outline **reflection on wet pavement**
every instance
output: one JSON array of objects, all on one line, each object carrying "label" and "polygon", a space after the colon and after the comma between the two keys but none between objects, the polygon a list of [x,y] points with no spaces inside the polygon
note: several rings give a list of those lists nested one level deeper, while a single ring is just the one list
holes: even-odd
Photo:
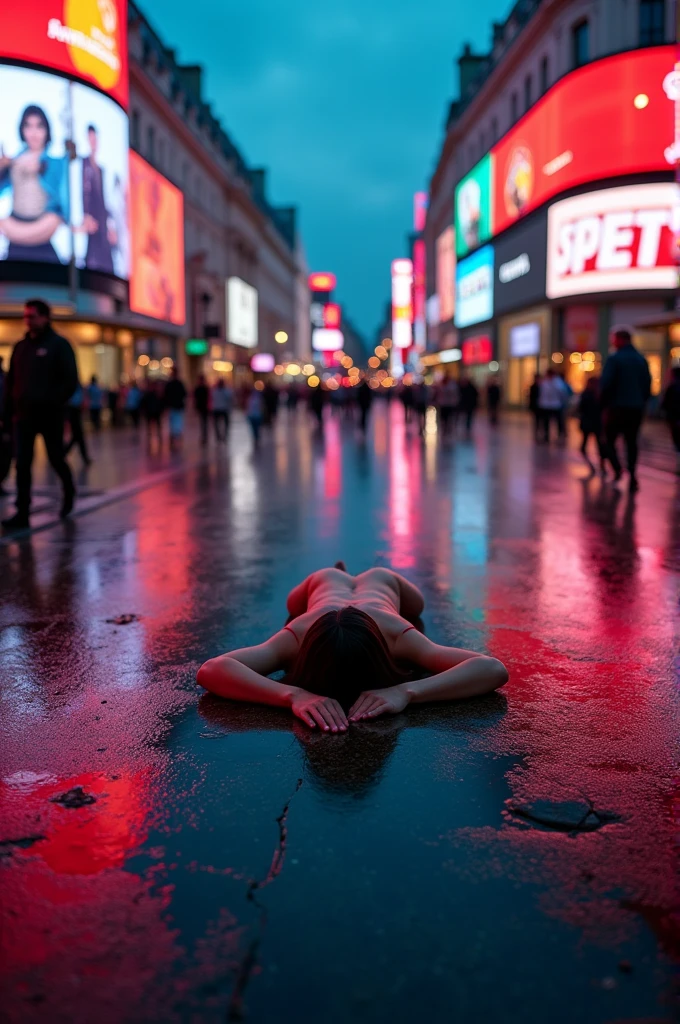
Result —
[{"label": "reflection on wet pavement", "polygon": [[[281,422],[256,455],[238,431],[229,450],[114,505],[1,549],[0,900],[4,1011],[10,1021],[310,1021],[438,1021],[670,1022],[677,1019],[680,950],[677,601],[680,558],[680,485],[650,470],[635,501],[596,480],[584,482],[567,452],[533,448],[521,422],[464,442],[406,433],[400,409],[383,407],[363,443],[349,422],[331,418],[318,438],[303,416]],[[332,737],[313,734],[283,711],[231,705],[195,691],[197,665],[219,651],[263,638],[282,623],[286,593],[305,573],[340,558],[353,570],[386,563],[410,576],[426,593],[425,628],[434,640],[485,649],[507,662],[512,680],[501,694],[456,706],[415,708]]]}]

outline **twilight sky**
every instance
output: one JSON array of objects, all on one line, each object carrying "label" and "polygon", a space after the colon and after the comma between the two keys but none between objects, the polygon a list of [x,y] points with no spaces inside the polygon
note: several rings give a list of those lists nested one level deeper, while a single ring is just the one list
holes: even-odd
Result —
[{"label": "twilight sky", "polygon": [[371,341],[389,294],[390,259],[406,254],[406,236],[411,227],[413,191],[426,187],[440,146],[447,103],[454,95],[454,60],[468,39],[476,50],[488,47],[491,22],[507,16],[510,0],[456,0],[351,0],[327,6],[315,0],[221,0],[140,0],[141,8],[167,46],[176,48],[179,62],[204,64],[205,96],[249,164],[269,168],[268,194],[276,204],[297,204],[310,269],[334,271],[338,276],[337,297],[350,317]]}]

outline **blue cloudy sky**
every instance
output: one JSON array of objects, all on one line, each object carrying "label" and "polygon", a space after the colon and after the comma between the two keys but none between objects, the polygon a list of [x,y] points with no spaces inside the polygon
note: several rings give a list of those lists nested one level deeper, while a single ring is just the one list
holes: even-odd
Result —
[{"label": "blue cloudy sky", "polygon": [[454,91],[454,59],[467,39],[477,48],[487,47],[492,20],[504,17],[512,5],[506,0],[350,0],[328,6],[313,0],[140,0],[140,5],[167,46],[176,47],[180,62],[205,65],[205,95],[251,166],[269,167],[269,197],[278,204],[297,204],[310,268],[336,271],[339,283],[337,296],[359,328],[372,336],[389,295],[389,262],[405,252],[405,236],[411,226],[412,192],[427,185],[441,139],[446,106]]}]

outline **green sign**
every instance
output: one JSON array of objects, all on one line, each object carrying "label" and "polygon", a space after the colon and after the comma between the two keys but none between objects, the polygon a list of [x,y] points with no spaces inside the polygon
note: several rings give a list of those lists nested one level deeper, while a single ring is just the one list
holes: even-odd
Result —
[{"label": "green sign", "polygon": [[194,338],[192,339],[188,339],[185,344],[185,350],[187,355],[198,356],[203,356],[207,355],[209,347],[207,341],[203,339]]},{"label": "green sign", "polygon": [[492,237],[492,218],[491,207],[492,185],[492,156],[488,153],[461,181],[455,189],[454,210],[456,241],[456,255],[460,259]]}]

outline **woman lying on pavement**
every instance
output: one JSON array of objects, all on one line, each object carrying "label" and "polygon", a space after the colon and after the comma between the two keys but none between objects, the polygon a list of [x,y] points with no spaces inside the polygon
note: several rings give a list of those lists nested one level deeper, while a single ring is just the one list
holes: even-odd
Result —
[{"label": "woman lying on pavement", "polygon": [[[263,644],[226,653],[205,663],[198,672],[197,683],[214,694],[230,699],[290,708],[307,726],[329,732],[342,732],[353,722],[401,712],[408,704],[469,698],[485,694],[505,685],[509,675],[502,662],[475,652],[434,644],[411,623],[421,616],[425,600],[416,586],[387,568],[374,568],[353,577],[340,562],[336,567],[318,570],[293,589],[287,599],[290,623]],[[266,677],[283,669],[287,674],[280,682]],[[418,679],[423,672],[432,674]]]}]

